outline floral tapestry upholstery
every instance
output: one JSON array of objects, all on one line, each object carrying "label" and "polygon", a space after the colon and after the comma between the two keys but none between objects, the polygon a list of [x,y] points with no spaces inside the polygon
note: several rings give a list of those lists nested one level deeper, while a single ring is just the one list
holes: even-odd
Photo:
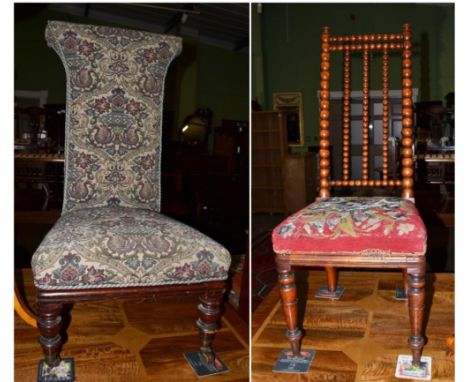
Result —
[{"label": "floral tapestry upholstery", "polygon": [[426,250],[426,240],[427,236],[424,224],[413,202],[401,198],[391,197],[331,197],[333,198],[320,199],[289,217],[274,229],[272,240],[275,253],[283,254],[294,253],[309,254],[387,254],[424,255]]},{"label": "floral tapestry upholstery", "polygon": [[219,244],[191,227],[151,210],[122,207],[98,207],[72,211],[62,216],[47,235],[34,255],[32,263],[35,285],[42,289],[64,289],[183,284],[226,279],[230,263],[230,256],[227,250]]},{"label": "floral tapestry upholstery", "polygon": [[97,288],[188,284],[227,279],[231,256],[222,246],[194,229],[160,214],[160,177],[161,131],[164,81],[168,66],[181,49],[181,38],[110,27],[50,21],[46,30],[47,42],[59,55],[65,67],[67,82],[66,126],[65,135],[65,168],[64,203],[61,217],[47,235],[33,256],[32,267],[35,285],[41,289],[60,289]]},{"label": "floral tapestry upholstery", "polygon": [[109,206],[113,205],[160,210],[160,147],[164,82],[168,66],[181,50],[181,39],[177,37],[117,28],[50,21],[46,29],[47,44],[53,48],[60,57],[65,68],[67,81],[66,142],[65,148],[66,174],[63,211],[94,206]]}]

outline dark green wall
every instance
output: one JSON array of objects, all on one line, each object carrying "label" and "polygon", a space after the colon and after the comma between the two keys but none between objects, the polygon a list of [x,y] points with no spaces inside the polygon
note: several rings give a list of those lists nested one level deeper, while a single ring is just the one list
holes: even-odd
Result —
[{"label": "dark green wall", "polygon": [[199,44],[198,49],[198,72],[197,91],[196,96],[199,104],[208,106],[215,111],[213,125],[218,126],[221,122],[220,117],[227,119],[239,119],[238,116],[244,116],[243,120],[248,121],[249,105],[249,64],[248,55],[226,50],[212,46]]},{"label": "dark green wall", "polygon": [[[193,38],[184,38],[183,52],[170,67],[166,81],[165,94],[165,108],[174,112],[174,122],[173,131],[170,135],[174,140],[177,136],[177,130],[186,116],[194,112],[196,108],[210,108],[213,112],[213,126],[219,126],[222,119],[249,120],[248,55],[204,44]],[[30,12],[17,12],[15,19],[15,47],[14,51],[15,63],[15,90],[49,90],[48,103],[65,103],[65,72],[57,54],[47,47],[44,36],[44,32],[47,20],[60,20],[101,25],[106,23],[88,18],[53,12],[43,7],[32,6]]]},{"label": "dark green wall", "polygon": [[77,18],[69,15],[43,11],[15,22],[14,49],[14,82],[15,90],[49,90],[48,103],[65,103],[65,71],[56,53],[47,47],[44,35],[45,27],[48,19],[80,22]]},{"label": "dark green wall", "polygon": [[[272,93],[279,91],[302,91],[304,96],[305,146],[316,145],[318,129],[317,125],[318,117],[317,92],[319,85],[320,43],[321,28],[325,25],[329,25],[331,34],[370,33],[400,33],[403,23],[408,22],[412,25],[414,47],[413,52],[413,86],[419,89],[419,101],[440,100],[449,92],[454,91],[454,5],[414,4],[263,4],[263,11],[260,17],[252,17],[253,22],[262,24],[256,25],[251,30],[259,30],[262,35],[261,44],[253,44],[253,49],[260,45],[263,65],[262,69],[253,68],[252,76],[263,76],[265,102],[264,109],[272,108]],[[331,90],[340,90],[342,65],[340,54],[332,54]],[[402,89],[399,80],[401,62],[399,56],[393,56],[390,62],[390,89]],[[380,89],[380,68],[372,67],[371,61],[371,89]],[[352,76],[352,89],[360,89],[362,74],[355,71]],[[253,93],[253,98],[261,99],[261,89],[255,89],[257,94]],[[377,62],[380,67],[380,58]]]}]

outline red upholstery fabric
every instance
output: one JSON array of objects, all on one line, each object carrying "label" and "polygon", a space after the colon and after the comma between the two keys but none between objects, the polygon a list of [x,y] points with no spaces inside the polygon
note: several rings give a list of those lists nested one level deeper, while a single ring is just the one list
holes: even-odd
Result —
[{"label": "red upholstery fabric", "polygon": [[335,197],[317,201],[292,215],[275,228],[273,232],[273,248],[276,253],[328,254],[333,253],[339,254],[388,253],[415,255],[424,255],[426,250],[426,240],[427,236],[424,224],[415,206],[411,201],[394,197]]}]

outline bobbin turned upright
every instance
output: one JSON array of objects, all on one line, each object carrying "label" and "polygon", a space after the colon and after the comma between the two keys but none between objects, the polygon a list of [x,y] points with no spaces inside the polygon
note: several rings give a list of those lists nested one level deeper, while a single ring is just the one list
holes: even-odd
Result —
[{"label": "bobbin turned upright", "polygon": [[[328,27],[323,27],[321,39],[319,109],[319,173],[320,183],[319,196],[315,202],[290,216],[275,228],[272,236],[284,313],[287,324],[287,336],[294,354],[299,355],[302,334],[297,321],[297,294],[293,267],[317,266],[326,268],[328,292],[337,290],[337,267],[402,269],[405,288],[408,295],[410,330],[409,342],[412,352],[414,365],[420,365],[422,351],[425,341],[422,333],[425,295],[425,257],[427,237],[424,224],[414,204],[413,111],[411,68],[411,32],[409,24],[404,24],[402,34],[375,34],[331,36]],[[389,169],[389,57],[390,51],[402,51],[402,86],[401,179],[391,179]],[[343,53],[342,179],[331,180],[330,131],[330,52]],[[370,66],[377,61],[380,52],[382,59],[382,167],[381,176],[377,180],[370,174],[369,126]],[[363,61],[362,99],[362,179],[351,179],[351,64],[359,53]],[[331,189],[335,187],[383,187],[391,190],[395,187],[401,187],[401,197],[331,197]],[[374,58],[370,62],[371,51]]]}]

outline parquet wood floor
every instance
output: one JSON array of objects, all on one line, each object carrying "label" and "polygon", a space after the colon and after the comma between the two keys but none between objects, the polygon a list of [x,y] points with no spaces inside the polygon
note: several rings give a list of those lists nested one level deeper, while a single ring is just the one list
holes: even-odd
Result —
[{"label": "parquet wood floor", "polygon": [[[393,298],[396,285],[402,285],[400,272],[343,271],[339,273],[339,285],[346,287],[342,300],[337,301],[321,300],[314,297],[315,290],[325,282],[325,272],[317,270],[301,270],[296,273],[299,299],[299,322],[303,322],[305,333],[303,348],[317,351],[308,374],[283,374],[273,373],[272,369],[283,347],[288,349],[289,345],[284,335],[286,329],[277,285],[255,311],[252,326],[252,381],[338,381],[342,382],[361,381],[376,381],[387,382],[403,381],[394,377],[397,354],[410,354],[407,339],[409,332],[409,320],[406,302],[397,301]],[[446,353],[446,338],[454,333],[454,274],[428,274],[426,307],[428,314],[426,333],[428,340],[423,354],[433,357],[433,382],[454,381],[454,363]]]},{"label": "parquet wood floor", "polygon": [[[76,304],[71,313],[72,320],[68,330],[68,340],[62,350],[62,357],[75,357],[76,378],[77,382],[138,382],[163,381],[197,381],[198,379],[183,356],[185,351],[196,351],[198,347],[198,332],[195,326],[197,315],[197,298],[193,296],[180,296],[182,297],[161,298],[156,301],[105,302]],[[209,381],[248,381],[249,369],[248,342],[248,327],[228,304],[225,304],[226,311],[221,323],[221,328],[214,341],[214,348],[231,370],[226,374],[210,377]],[[37,365],[42,356],[37,340],[38,332],[15,315],[15,382],[37,381]],[[34,289],[30,270],[25,270],[21,272],[28,301],[34,305]]]}]

